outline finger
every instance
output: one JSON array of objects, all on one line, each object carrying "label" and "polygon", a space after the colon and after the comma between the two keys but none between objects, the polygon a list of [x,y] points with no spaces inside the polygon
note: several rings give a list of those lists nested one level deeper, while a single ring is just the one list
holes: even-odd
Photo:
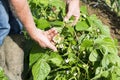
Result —
[{"label": "finger", "polygon": [[40,43],[38,44],[42,46],[41,47],[45,48],[49,48],[53,50],[53,51],[57,51],[57,49],[54,45],[50,40],[47,40],[49,39],[44,37],[37,43]]},{"label": "finger", "polygon": [[45,35],[49,38],[47,39],[52,40],[53,37],[58,34],[57,30],[54,28],[51,29],[45,32]]},{"label": "finger", "polygon": [[57,49],[52,43],[48,42],[47,45],[47,47],[53,50],[53,51],[57,51]]},{"label": "finger", "polygon": [[64,21],[67,22],[70,18],[72,16],[72,12],[68,11],[67,15],[65,16]]},{"label": "finger", "polygon": [[51,39],[51,44],[55,45],[56,43],[52,40]]},{"label": "finger", "polygon": [[40,44],[42,48],[49,48],[53,50],[53,51],[57,51],[57,49],[54,45],[56,44],[53,42],[46,42],[49,44],[39,43],[39,46]]},{"label": "finger", "polygon": [[54,28],[52,28],[47,31],[45,32],[48,34],[52,34],[50,33],[54,34],[57,34],[58,33],[56,29]]},{"label": "finger", "polygon": [[53,30],[56,35],[58,32],[56,29],[57,28],[52,28],[52,30]]},{"label": "finger", "polygon": [[75,19],[72,24],[72,26],[75,26],[79,19],[79,16],[75,16],[74,15]]}]

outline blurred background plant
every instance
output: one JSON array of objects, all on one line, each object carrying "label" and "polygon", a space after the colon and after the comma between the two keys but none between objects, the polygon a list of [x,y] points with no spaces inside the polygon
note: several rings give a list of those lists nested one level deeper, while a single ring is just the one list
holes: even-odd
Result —
[{"label": "blurred background plant", "polygon": [[[94,8],[95,7],[99,5],[100,6],[104,6],[110,11],[115,12],[119,17],[120,15],[120,0],[81,0],[86,3],[92,4]],[[94,4],[95,5],[93,5],[93,4]]]}]

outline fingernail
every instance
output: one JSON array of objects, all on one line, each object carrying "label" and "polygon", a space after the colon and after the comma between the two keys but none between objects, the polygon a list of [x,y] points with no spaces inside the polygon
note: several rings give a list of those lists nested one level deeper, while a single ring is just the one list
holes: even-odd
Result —
[{"label": "fingernail", "polygon": [[52,51],[57,52],[57,48],[56,48]]}]

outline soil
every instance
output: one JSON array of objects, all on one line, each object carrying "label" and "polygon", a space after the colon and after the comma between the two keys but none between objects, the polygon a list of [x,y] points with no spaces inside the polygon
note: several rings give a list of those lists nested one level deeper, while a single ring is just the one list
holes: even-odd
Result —
[{"label": "soil", "polygon": [[111,35],[113,38],[118,40],[118,53],[120,57],[120,46],[119,48],[120,44],[120,16],[117,16],[117,14],[111,11],[110,10],[109,8],[101,4],[95,2],[91,2],[86,4],[87,3],[80,2],[80,7],[82,5],[86,5],[88,10],[89,15],[96,14],[98,18],[102,21],[102,23],[108,26],[109,26],[111,33]]}]

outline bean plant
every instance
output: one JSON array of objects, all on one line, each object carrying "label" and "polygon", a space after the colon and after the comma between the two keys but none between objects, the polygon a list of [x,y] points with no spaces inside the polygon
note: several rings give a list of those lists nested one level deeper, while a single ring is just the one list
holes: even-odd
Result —
[{"label": "bean plant", "polygon": [[117,40],[111,37],[109,28],[105,25],[98,19],[96,15],[88,15],[87,9],[85,6],[81,6],[80,9],[81,16],[78,22],[75,26],[72,26],[71,23],[74,19],[73,16],[68,22],[64,22],[63,19],[65,15],[66,11],[65,3],[61,0],[29,0],[29,4],[31,8],[32,13],[37,27],[43,30],[47,30],[53,27],[55,27],[58,32],[58,33],[53,39],[53,40],[56,44],[57,50],[59,51],[55,52],[51,51],[53,50],[41,48],[37,43],[34,43],[32,48],[30,52],[29,61],[29,66],[32,72],[31,76],[31,80],[120,80],[120,59],[118,55],[118,45]]}]

